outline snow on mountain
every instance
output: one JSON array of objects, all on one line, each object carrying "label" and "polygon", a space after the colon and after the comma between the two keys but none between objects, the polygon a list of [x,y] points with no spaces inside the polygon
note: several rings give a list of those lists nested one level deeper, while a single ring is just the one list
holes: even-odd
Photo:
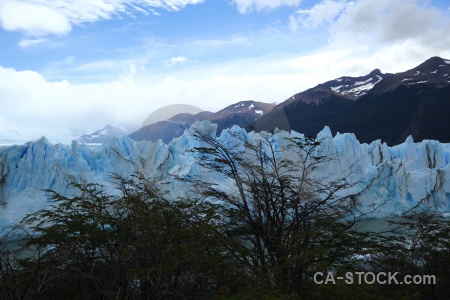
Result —
[{"label": "snow on mountain", "polygon": [[389,92],[401,85],[407,85],[426,84],[434,88],[441,89],[447,86],[449,82],[447,78],[450,68],[450,64],[445,63],[449,61],[439,57],[432,57],[416,67],[407,71],[393,74],[378,84],[372,91],[375,93],[382,93]]},{"label": "snow on mountain", "polygon": [[157,122],[140,128],[140,129],[128,135],[131,138],[136,141],[146,140],[151,141],[156,141],[161,138],[165,143],[169,143],[174,138],[179,137],[183,134],[184,128],[189,128],[195,121],[208,120],[218,125],[217,135],[224,129],[236,125],[243,127],[249,126],[255,123],[260,117],[272,110],[275,104],[271,104],[248,100],[239,102],[231,105],[215,113],[205,111],[195,114],[184,113],[178,114],[166,120]]},{"label": "snow on mountain", "polygon": [[82,143],[103,143],[106,139],[116,137],[123,137],[137,129],[137,125],[120,125],[117,127],[108,124],[102,129],[94,132],[90,134],[85,134],[79,137],[78,141]]},{"label": "snow on mountain", "polygon": [[343,96],[349,96],[352,98],[358,98],[363,95],[364,95],[383,79],[383,77],[377,74],[377,70],[368,75],[372,75],[373,77],[360,81],[356,78],[349,77],[345,78],[341,78],[335,81],[344,83],[336,87],[331,86],[330,88],[334,93],[339,94]]},{"label": "snow on mountain", "polygon": [[205,118],[205,120],[209,120],[214,123],[218,124],[217,131],[218,136],[225,129],[230,128],[234,125],[237,125],[243,128],[247,129],[252,128],[259,119],[270,112],[275,105],[274,103],[270,104],[251,100],[246,100],[230,105],[219,111]]},{"label": "snow on mountain", "polygon": [[[49,204],[43,189],[51,189],[60,193],[69,194],[73,192],[67,184],[74,179],[100,183],[109,186],[111,172],[128,175],[138,170],[167,184],[161,185],[167,188],[172,196],[185,195],[188,187],[186,183],[175,180],[174,176],[198,175],[200,179],[217,183],[224,191],[233,192],[228,181],[218,175],[202,169],[196,162],[194,153],[185,151],[201,145],[186,132],[166,145],[160,140],[155,143],[148,141],[136,142],[127,137],[107,139],[103,145],[89,146],[74,141],[72,145],[50,144],[45,138],[23,145],[0,148],[0,225],[16,224],[27,214],[45,207]],[[398,146],[390,147],[378,140],[368,144],[361,144],[352,133],[338,134],[333,137],[329,128],[325,127],[318,135],[321,144],[320,153],[334,159],[317,171],[316,176],[332,179],[345,175],[354,186],[343,194],[357,200],[362,211],[369,211],[375,205],[382,205],[372,216],[385,216],[395,213],[401,213],[418,205],[424,206],[436,211],[447,212],[450,207],[450,145],[428,140],[415,144],[411,137]],[[261,136],[254,132],[248,133],[236,125],[230,129],[224,130],[218,138],[222,141],[231,144],[239,143],[230,132],[242,134],[247,141],[255,141]],[[303,136],[295,132],[280,131],[274,135],[272,139],[276,145],[281,145],[287,137]],[[213,137],[218,126],[207,121],[194,123],[195,128],[210,130]],[[294,153],[285,152],[281,155],[294,155]]]},{"label": "snow on mountain", "polygon": [[382,73],[378,68],[366,75],[357,77],[345,76],[319,84],[317,86],[296,94],[292,96],[278,106],[285,107],[298,102],[309,104],[321,104],[332,95],[341,96],[349,100],[355,101],[369,93],[376,94],[388,92],[403,84],[409,85],[412,84],[431,84],[439,88],[447,86],[450,81],[447,77],[450,71],[450,65],[447,60],[439,57],[432,57],[416,67],[410,70],[396,74]]},{"label": "snow on mountain", "polygon": [[262,116],[258,121],[256,129],[270,131],[276,128],[287,130],[293,130],[314,136],[325,126],[329,126],[335,132],[353,132],[361,142],[370,142],[377,139],[381,139],[390,145],[395,145],[403,142],[410,134],[415,140],[434,139],[443,142],[450,142],[450,117],[450,64],[440,57],[432,57],[416,67],[407,71],[393,74],[383,74],[380,70],[376,69],[367,75],[358,77],[341,77],[318,85],[312,88],[294,95],[285,101],[279,104],[270,112]]},{"label": "snow on mountain", "polygon": [[384,79],[389,78],[393,74],[384,74],[378,68],[366,75],[357,77],[346,76],[325,82],[307,90],[294,95],[281,104],[280,105],[284,107],[297,102],[308,104],[321,104],[332,95],[340,96],[346,99],[354,101],[365,95]]},{"label": "snow on mountain", "polygon": [[264,112],[268,112],[272,110],[275,104],[271,104],[250,100],[242,101],[229,106],[217,112],[206,118],[211,121],[222,120],[233,117],[235,115],[245,115],[252,116],[258,118],[264,114]]}]

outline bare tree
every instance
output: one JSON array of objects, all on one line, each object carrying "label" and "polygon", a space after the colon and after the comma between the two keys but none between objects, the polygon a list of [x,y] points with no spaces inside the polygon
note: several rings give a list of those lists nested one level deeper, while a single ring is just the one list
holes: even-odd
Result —
[{"label": "bare tree", "polygon": [[0,230],[0,299],[25,299],[38,298],[47,291],[54,274],[48,264],[43,259],[45,249],[33,243],[35,241],[34,237],[26,228],[19,226],[14,226],[10,227],[5,227]]},{"label": "bare tree", "polygon": [[322,165],[331,162],[331,158],[323,155],[321,148],[321,142],[310,137],[281,137],[273,134],[262,132],[253,141],[249,141],[244,133],[231,133],[233,138],[223,142],[210,133],[191,128],[190,133],[204,145],[191,150],[198,153],[198,163],[207,170],[220,173],[224,181],[231,182],[234,192],[227,192],[221,187],[197,178],[183,179],[192,182],[196,189],[200,189],[205,197],[224,204],[225,217],[228,221],[227,237],[236,241],[230,251],[251,270],[254,279],[277,289],[282,293],[289,293],[300,290],[306,279],[310,279],[315,271],[330,268],[335,268],[348,262],[354,256],[359,240],[351,229],[355,221],[355,217],[348,199],[338,194],[351,185],[345,177],[336,180],[319,176],[317,172]]}]

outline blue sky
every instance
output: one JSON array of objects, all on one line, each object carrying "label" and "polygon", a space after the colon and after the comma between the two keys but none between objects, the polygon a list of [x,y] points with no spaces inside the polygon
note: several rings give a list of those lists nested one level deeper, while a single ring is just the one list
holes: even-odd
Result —
[{"label": "blue sky", "polygon": [[440,0],[235,0],[0,0],[0,135],[19,134],[24,138],[34,138],[45,135],[53,142],[67,142],[78,134],[102,128],[106,124],[134,123],[139,124],[153,111],[164,105],[180,103],[192,104],[206,110],[215,111],[238,101],[251,99],[266,102],[281,102],[292,95],[325,81],[345,75],[363,75],[378,67],[384,72],[399,72],[415,66],[431,56],[450,57],[450,3]]}]

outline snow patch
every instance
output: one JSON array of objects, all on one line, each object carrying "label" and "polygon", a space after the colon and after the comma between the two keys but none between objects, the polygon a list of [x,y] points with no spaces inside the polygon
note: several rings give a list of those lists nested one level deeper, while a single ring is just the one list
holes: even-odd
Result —
[{"label": "snow patch", "polygon": [[362,85],[367,83],[371,81],[372,81],[373,78],[370,78],[364,81],[359,81],[354,83],[354,85]]},{"label": "snow patch", "polygon": [[431,74],[436,74],[438,70],[436,70],[431,72],[429,73]]},{"label": "snow patch", "polygon": [[105,128],[106,129],[103,129],[91,135],[90,134],[88,138],[91,139],[107,134],[109,130]]},{"label": "snow patch", "polygon": [[375,84],[373,83],[367,83],[367,84],[356,87],[347,91],[342,92],[342,94],[346,95],[347,94],[351,94],[362,95],[366,94],[367,91],[373,88]]},{"label": "snow patch", "polygon": [[262,116],[264,112],[261,110],[255,110],[255,113],[260,114]]},{"label": "snow patch", "polygon": [[425,83],[429,80],[424,80],[426,81],[420,81],[406,84],[408,85],[412,85],[417,84]]},{"label": "snow patch", "polygon": [[[350,89],[346,91],[342,91],[340,90],[344,87],[346,88],[350,86],[348,85],[342,85],[334,87],[330,87],[330,89],[334,92],[339,93],[343,95],[354,94],[357,96],[360,96],[366,94],[368,90],[372,89],[373,87],[383,79],[383,77],[376,75],[378,80],[375,82],[371,82],[375,78],[370,78],[366,80],[362,81],[358,81],[353,84],[351,89]],[[349,81],[349,78],[344,81]]]},{"label": "snow patch", "polygon": [[252,103],[248,108],[248,110],[252,110],[250,109],[254,108],[254,104]]},{"label": "snow patch", "polygon": [[416,76],[422,73],[420,71],[416,71],[416,74],[413,74]]},{"label": "snow patch", "polygon": [[334,92],[339,92],[339,91],[343,86],[344,85],[339,85],[341,86],[333,87],[329,88]]}]

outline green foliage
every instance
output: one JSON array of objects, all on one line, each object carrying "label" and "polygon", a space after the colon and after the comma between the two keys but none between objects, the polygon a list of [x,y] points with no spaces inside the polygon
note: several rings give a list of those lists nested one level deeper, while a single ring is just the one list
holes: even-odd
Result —
[{"label": "green foliage", "polygon": [[[107,299],[113,298],[170,299],[176,298],[180,295],[187,299],[197,299],[208,298],[227,282],[233,273],[230,269],[233,261],[224,251],[224,241],[218,237],[220,233],[220,210],[212,204],[195,199],[186,199],[182,201],[167,201],[156,189],[152,183],[142,177],[130,179],[116,178],[116,187],[121,191],[120,195],[114,196],[106,194],[101,186],[90,184],[75,184],[80,191],[78,196],[67,197],[51,191],[53,206],[26,217],[22,224],[30,226],[35,235],[27,241],[26,247],[34,249],[46,249],[41,256],[27,255],[26,259],[18,260],[19,265],[10,268],[10,272],[19,272],[24,275],[35,270],[34,264],[44,265],[46,281],[41,284],[46,287],[39,290],[39,296],[50,299],[73,298],[84,298]],[[21,287],[5,281],[3,285],[18,291]],[[8,299],[16,299],[21,297],[9,296],[0,292],[1,297]],[[38,278],[33,278],[32,283],[34,289],[38,289]],[[30,291],[23,290],[25,297],[34,297]]]},{"label": "green foliage", "polygon": [[48,279],[48,274],[49,262],[42,262],[40,259],[44,252],[42,248],[37,245],[29,246],[35,238],[29,232],[22,228],[18,227],[12,227],[10,228],[3,228],[0,232],[0,299],[15,299],[38,298],[41,293],[45,292]]},{"label": "green foliage", "polygon": [[374,244],[372,248],[376,251],[368,262],[369,269],[375,272],[399,272],[399,278],[403,278],[404,275],[432,275],[436,276],[436,284],[406,285],[386,286],[383,290],[381,294],[391,298],[395,296],[399,299],[449,299],[450,295],[450,288],[447,286],[450,281],[450,274],[449,270],[450,262],[450,221],[438,214],[425,211],[419,212],[411,212],[402,216],[399,221],[390,221],[393,227],[392,232],[393,235],[385,237],[383,243]]},{"label": "green foliage", "polygon": [[[217,186],[195,178],[179,178],[191,184],[190,198],[169,200],[158,189],[156,183],[138,174],[129,178],[113,177],[115,191],[107,192],[103,186],[84,182],[74,184],[80,193],[70,197],[49,190],[51,206],[26,217],[18,228],[4,228],[0,235],[0,299],[281,299],[449,299],[450,233],[449,221],[438,215],[424,212],[407,214],[393,223],[393,231],[380,233],[355,230],[354,225],[358,220],[353,202],[339,196],[339,192],[350,186],[344,178],[331,180],[318,177],[316,173],[320,165],[332,161],[321,152],[321,143],[309,137],[285,139],[276,145],[271,135],[262,134],[256,143],[251,144],[242,136],[237,136],[235,144],[222,144],[210,133],[192,132],[203,143],[196,149],[199,165],[209,172],[219,172],[229,183],[231,192],[225,192]],[[347,284],[341,280],[331,284],[318,284],[313,281],[315,272],[343,276],[348,272],[399,272],[399,278],[405,275],[436,275],[437,285],[415,285]],[[295,154],[286,158],[285,153]]]},{"label": "green foliage", "polygon": [[[229,237],[238,240],[239,244],[234,244],[229,249],[246,268],[251,271],[252,283],[260,289],[264,287],[281,295],[303,295],[303,285],[310,280],[315,272],[347,264],[359,249],[361,239],[356,232],[350,231],[355,219],[348,221],[343,218],[348,216],[349,209],[346,200],[338,197],[337,192],[350,186],[344,178],[326,182],[313,176],[320,164],[326,163],[331,160],[321,154],[319,141],[309,137],[287,139],[281,142],[282,146],[277,146],[271,134],[260,134],[260,139],[253,144],[247,142],[244,136],[235,135],[236,144],[231,145],[223,144],[208,133],[194,131],[190,133],[207,145],[195,149],[200,155],[199,161],[203,167],[220,173],[231,180],[237,193],[224,193],[215,186],[196,182],[195,190],[201,190],[206,198],[223,203]],[[295,153],[295,157],[285,157],[284,153]]]}]

